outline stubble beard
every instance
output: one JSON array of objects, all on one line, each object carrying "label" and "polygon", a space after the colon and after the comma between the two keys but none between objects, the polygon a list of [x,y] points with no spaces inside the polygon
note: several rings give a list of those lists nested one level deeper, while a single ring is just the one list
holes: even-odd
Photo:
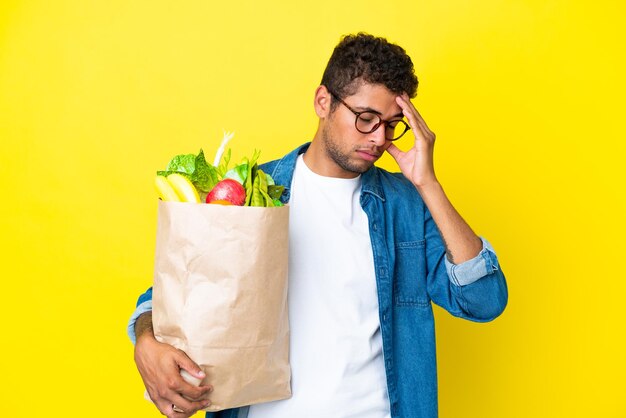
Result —
[{"label": "stubble beard", "polygon": [[328,157],[332,159],[339,167],[345,171],[357,174],[361,174],[367,171],[374,164],[362,160],[360,165],[350,160],[350,156],[342,151],[336,141],[334,140],[329,132],[327,127],[324,127],[322,131],[322,139],[325,146],[325,151]]}]

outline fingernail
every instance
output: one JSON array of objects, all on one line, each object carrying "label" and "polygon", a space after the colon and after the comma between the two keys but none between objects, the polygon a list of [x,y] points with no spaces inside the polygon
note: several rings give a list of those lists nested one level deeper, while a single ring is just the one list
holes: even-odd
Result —
[{"label": "fingernail", "polygon": [[209,393],[213,391],[213,387],[211,387],[213,386],[209,387],[208,391]]},{"label": "fingernail", "polygon": [[205,377],[205,373],[201,370],[196,374],[200,377]]}]

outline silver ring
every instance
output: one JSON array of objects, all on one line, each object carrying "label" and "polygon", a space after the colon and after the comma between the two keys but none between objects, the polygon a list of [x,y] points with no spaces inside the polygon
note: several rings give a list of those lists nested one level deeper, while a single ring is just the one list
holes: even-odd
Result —
[{"label": "silver ring", "polygon": [[173,404],[172,405],[172,409],[174,412],[181,413],[185,413],[185,411]]}]

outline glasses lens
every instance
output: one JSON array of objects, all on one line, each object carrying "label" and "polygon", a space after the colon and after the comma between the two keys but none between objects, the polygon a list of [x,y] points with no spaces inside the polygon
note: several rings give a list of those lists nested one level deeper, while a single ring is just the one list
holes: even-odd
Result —
[{"label": "glasses lens", "polygon": [[373,131],[377,128],[381,121],[379,116],[372,112],[363,112],[357,117],[356,122],[356,127],[360,132],[365,133],[369,133]]},{"label": "glasses lens", "polygon": [[408,125],[402,120],[395,120],[387,123],[385,135],[388,140],[395,140],[400,138],[408,129]]}]

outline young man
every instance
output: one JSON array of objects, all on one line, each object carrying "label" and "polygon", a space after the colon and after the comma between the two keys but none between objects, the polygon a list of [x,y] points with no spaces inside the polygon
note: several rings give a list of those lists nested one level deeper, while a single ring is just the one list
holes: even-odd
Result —
[{"label": "young man", "polygon": [[[435,137],[409,99],[415,96],[418,82],[410,59],[402,48],[367,34],[344,37],[334,51],[315,94],[314,107],[320,122],[312,142],[261,168],[286,188],[283,201],[290,203],[290,258],[289,273],[290,355],[293,397],[288,399],[206,415],[215,418],[296,418],[309,417],[356,418],[432,418],[437,416],[437,393],[433,302],[459,317],[480,322],[494,320],[504,309],[508,299],[506,283],[493,249],[485,240],[476,236],[450,203],[434,173],[433,152]],[[188,417],[209,403],[211,386],[193,387],[180,379],[179,368],[203,378],[199,368],[182,352],[155,340],[151,326],[151,290],[142,295],[128,328],[132,340],[136,336],[135,361],[149,393],[160,411],[169,417]],[[402,173],[392,174],[373,165],[385,151],[395,159]],[[404,153],[392,143],[410,129],[415,137],[413,147]]]}]

